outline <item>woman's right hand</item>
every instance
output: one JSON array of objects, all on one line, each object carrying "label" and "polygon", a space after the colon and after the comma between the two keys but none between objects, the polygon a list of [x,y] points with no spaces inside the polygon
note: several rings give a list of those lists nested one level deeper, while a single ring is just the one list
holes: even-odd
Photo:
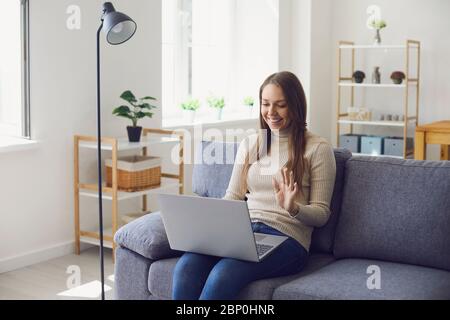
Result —
[{"label": "woman's right hand", "polygon": [[283,168],[281,171],[282,181],[278,182],[273,176],[272,181],[276,200],[278,205],[287,211],[293,216],[297,214],[298,209],[294,201],[298,195],[299,191],[298,187],[297,182],[294,181],[293,173],[292,171],[288,172],[287,168]]}]

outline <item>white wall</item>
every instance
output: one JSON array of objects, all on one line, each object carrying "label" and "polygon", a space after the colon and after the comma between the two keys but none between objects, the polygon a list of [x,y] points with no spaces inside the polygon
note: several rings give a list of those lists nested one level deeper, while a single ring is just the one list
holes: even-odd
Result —
[{"label": "white wall", "polygon": [[[450,11],[450,1],[444,0],[432,0],[428,1],[416,0],[376,0],[341,0],[333,1],[332,10],[332,56],[336,55],[337,44],[339,40],[348,40],[364,44],[372,43],[374,32],[366,27],[367,14],[365,9],[372,4],[378,5],[381,9],[382,18],[387,21],[387,27],[381,30],[382,44],[404,44],[407,38],[421,41],[421,80],[419,124],[450,118],[450,71],[450,38],[446,35],[450,27],[450,21],[447,16]],[[377,64],[381,65],[382,81],[390,82],[390,73],[396,69],[405,70],[402,53],[391,51],[385,53],[381,51],[365,57],[357,56],[358,61],[357,68],[362,68],[370,80],[372,67]],[[397,91],[388,90],[378,91],[374,89],[359,96],[357,103],[378,108],[386,112],[399,113],[403,110],[403,98],[401,90]],[[337,59],[333,59],[331,81],[333,89],[333,107],[332,126],[335,126],[336,93]],[[430,159],[439,159],[437,146],[431,146],[426,157]],[[334,144],[336,132],[332,130]],[[388,132],[377,130],[381,134]]]},{"label": "white wall", "polygon": [[308,126],[311,131],[324,137],[329,140],[331,136],[330,118],[331,94],[330,74],[331,60],[331,0],[280,0],[280,7],[280,49],[280,69],[293,71],[299,78],[303,86],[306,95],[308,108],[307,115]]},{"label": "white wall", "polygon": [[[96,32],[99,25],[102,0],[30,0],[31,104],[32,138],[41,142],[37,150],[0,155],[1,198],[0,249],[0,272],[43,259],[72,251],[74,238],[73,223],[73,134],[96,134]],[[138,23],[138,31],[129,42],[119,46],[107,46],[102,34],[102,111],[104,135],[124,136],[127,121],[111,116],[112,108],[120,103],[119,95],[128,88],[139,96],[150,95],[161,98],[161,1],[136,0],[132,1],[115,0],[116,10],[125,12]],[[66,10],[69,5],[78,5],[81,9],[81,30],[71,31],[66,28]],[[144,120],[142,124],[149,127],[160,127],[162,113],[158,109],[153,119]],[[84,205],[94,213],[89,224],[96,225],[96,200]],[[95,180],[95,151],[89,157],[94,169],[91,178]]]}]

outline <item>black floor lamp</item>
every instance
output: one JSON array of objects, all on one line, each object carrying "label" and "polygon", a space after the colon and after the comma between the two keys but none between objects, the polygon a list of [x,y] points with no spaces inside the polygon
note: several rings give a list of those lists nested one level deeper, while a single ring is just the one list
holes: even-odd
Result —
[{"label": "black floor lamp", "polygon": [[104,263],[103,230],[102,192],[102,170],[101,147],[101,119],[100,106],[101,102],[100,95],[100,36],[101,30],[105,31],[107,42],[112,45],[118,45],[127,41],[133,36],[137,28],[136,23],[131,18],[124,14],[119,12],[116,12],[111,2],[105,2],[103,5],[103,14],[101,20],[101,24],[97,32],[97,119],[98,163],[98,186],[99,208],[99,229],[100,247],[101,281],[101,297],[103,301],[105,299],[104,282]]}]

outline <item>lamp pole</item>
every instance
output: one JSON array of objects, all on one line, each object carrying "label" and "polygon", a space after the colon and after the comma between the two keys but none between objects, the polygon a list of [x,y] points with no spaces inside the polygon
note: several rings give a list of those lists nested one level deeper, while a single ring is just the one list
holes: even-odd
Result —
[{"label": "lamp pole", "polygon": [[101,299],[105,301],[104,278],[104,255],[103,232],[103,217],[102,194],[102,168],[101,145],[101,104],[100,71],[100,35],[103,25],[103,17],[102,22],[97,32],[97,141],[98,145],[97,147],[98,155],[97,153],[98,171],[98,186],[99,226],[100,248],[100,257],[101,279]]},{"label": "lamp pole", "polygon": [[103,5],[103,14],[101,20],[101,24],[97,32],[97,108],[97,149],[98,191],[99,222],[100,254],[101,282],[101,299],[105,301],[104,278],[104,255],[103,232],[103,217],[102,194],[102,168],[101,145],[101,88],[100,73],[101,69],[100,60],[100,34],[103,29],[106,34],[107,43],[114,45],[118,45],[123,43],[130,39],[134,34],[137,28],[136,24],[131,18],[124,14],[115,10],[111,2],[105,2]]}]

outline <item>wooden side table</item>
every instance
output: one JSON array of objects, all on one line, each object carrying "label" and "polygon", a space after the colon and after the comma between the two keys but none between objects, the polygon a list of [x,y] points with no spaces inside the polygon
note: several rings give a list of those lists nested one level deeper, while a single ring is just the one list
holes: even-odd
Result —
[{"label": "wooden side table", "polygon": [[433,122],[433,123],[417,126],[415,130],[415,160],[425,160],[426,156],[426,144],[441,144],[441,151],[440,160],[450,160],[450,120],[445,120],[443,121]]}]

